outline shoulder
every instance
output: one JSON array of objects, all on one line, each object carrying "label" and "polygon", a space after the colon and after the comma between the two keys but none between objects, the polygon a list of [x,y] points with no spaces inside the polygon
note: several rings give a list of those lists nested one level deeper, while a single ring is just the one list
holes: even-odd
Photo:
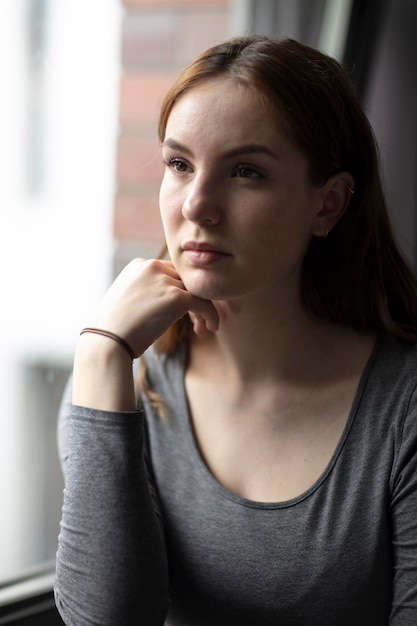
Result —
[{"label": "shoulder", "polygon": [[417,345],[398,341],[391,338],[384,338],[377,359],[376,373],[380,372],[380,380],[377,385],[381,410],[386,416],[391,427],[387,435],[391,433],[394,446],[394,453],[392,475],[391,480],[394,499],[413,493],[417,494]]},{"label": "shoulder", "polygon": [[155,346],[151,346],[143,355],[143,362],[146,368],[148,382],[159,379],[168,377],[174,373],[183,372],[187,357],[187,349],[185,344],[181,344],[175,352],[171,354],[162,353],[156,350]]},{"label": "shoulder", "polygon": [[384,334],[379,337],[361,379],[356,398],[355,415],[357,411],[361,418],[358,423],[367,430],[372,441],[379,441],[382,447],[384,441],[399,441],[406,421],[417,428],[417,346],[410,343],[403,342]]},{"label": "shoulder", "polygon": [[395,338],[388,335],[384,335],[379,338],[371,358],[371,373],[375,382],[379,380],[383,385],[388,380],[390,389],[400,386],[404,389],[404,385],[409,385],[411,389],[417,382],[417,344],[400,341]]},{"label": "shoulder", "polygon": [[380,337],[375,348],[364,377],[362,391],[367,409],[371,411],[377,421],[373,424],[384,422],[391,432],[396,431],[396,438],[401,438],[405,427],[409,428],[417,434],[417,345],[400,341],[390,336],[385,335]]},{"label": "shoulder", "polygon": [[[153,346],[148,349],[143,356],[143,366],[145,369],[145,375],[146,387],[150,390],[152,394],[156,394],[164,403],[167,408],[171,403],[175,406],[182,397],[184,386],[184,375],[188,353],[186,344],[181,344],[173,354],[159,353]],[[146,397],[144,399],[146,404]]]}]

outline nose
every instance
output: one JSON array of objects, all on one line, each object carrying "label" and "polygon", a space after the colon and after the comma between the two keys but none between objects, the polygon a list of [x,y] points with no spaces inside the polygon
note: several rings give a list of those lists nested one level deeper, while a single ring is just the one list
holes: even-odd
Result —
[{"label": "nose", "polygon": [[218,224],[221,219],[221,210],[219,204],[219,195],[212,183],[202,176],[196,176],[188,186],[186,195],[183,202],[182,211],[183,216],[188,220],[197,223],[212,225]]}]

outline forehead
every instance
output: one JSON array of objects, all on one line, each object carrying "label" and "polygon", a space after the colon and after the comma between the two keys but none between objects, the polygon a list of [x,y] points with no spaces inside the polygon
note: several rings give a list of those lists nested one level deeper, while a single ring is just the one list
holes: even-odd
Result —
[{"label": "forehead", "polygon": [[257,140],[268,135],[285,135],[285,124],[277,108],[264,97],[255,93],[254,89],[250,88],[230,77],[218,77],[218,78],[206,80],[184,93],[175,103],[167,120],[166,137],[184,135],[192,139],[222,136],[224,142],[231,139]]}]

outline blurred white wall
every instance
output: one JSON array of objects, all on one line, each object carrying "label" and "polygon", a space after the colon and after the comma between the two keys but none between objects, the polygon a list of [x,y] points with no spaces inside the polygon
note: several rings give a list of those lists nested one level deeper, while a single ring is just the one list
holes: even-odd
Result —
[{"label": "blurred white wall", "polygon": [[[117,0],[32,0],[1,0],[0,6],[0,231],[0,386],[2,399],[0,417],[0,580],[15,574],[32,562],[27,537],[33,535],[32,541],[41,543],[42,537],[33,534],[36,526],[36,513],[27,508],[37,500],[33,490],[47,470],[48,458],[38,459],[44,450],[46,420],[40,420],[39,429],[33,424],[39,408],[28,406],[27,369],[32,364],[69,364],[78,332],[88,317],[88,313],[104,292],[111,278],[112,248],[111,226],[114,193],[119,69],[120,4]],[[30,48],[28,33],[29,9],[37,6],[45,9],[44,41],[40,48]],[[28,475],[28,458],[33,460],[33,475]],[[25,435],[29,429],[31,433],[30,450]]]}]

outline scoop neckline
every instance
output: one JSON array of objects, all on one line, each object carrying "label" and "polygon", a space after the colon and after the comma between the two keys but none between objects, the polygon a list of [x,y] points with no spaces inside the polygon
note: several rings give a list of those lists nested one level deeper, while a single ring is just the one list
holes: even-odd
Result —
[{"label": "scoop neckline", "polygon": [[334,467],[348,438],[360,406],[362,397],[382,343],[382,336],[378,334],[358,383],[345,426],[333,453],[328,463],[323,471],[310,487],[297,496],[286,500],[266,502],[249,499],[239,496],[222,485],[214,476],[205,462],[201,454],[195,437],[185,385],[185,371],[188,349],[184,346],[181,362],[179,389],[186,419],[186,428],[187,446],[195,461],[195,466],[205,481],[223,497],[241,506],[258,509],[283,509],[297,505],[309,498],[327,479]]}]

